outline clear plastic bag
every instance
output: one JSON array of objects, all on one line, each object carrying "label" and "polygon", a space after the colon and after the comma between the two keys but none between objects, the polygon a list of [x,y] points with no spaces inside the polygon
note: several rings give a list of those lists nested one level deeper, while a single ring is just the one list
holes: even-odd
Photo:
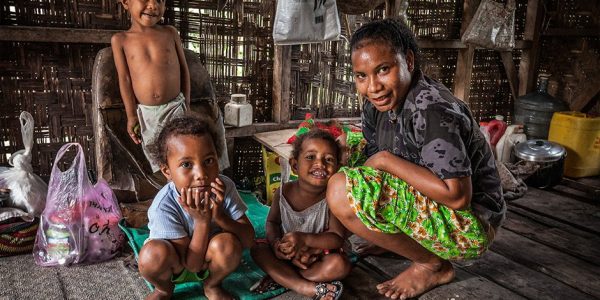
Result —
[{"label": "clear plastic bag", "polygon": [[[118,253],[124,237],[118,226],[121,214],[117,201],[112,191],[104,181],[99,181],[94,187],[89,180],[82,147],[76,143],[70,143],[63,146],[57,154],[51,175],[46,205],[41,217],[33,253],[36,264],[43,266],[69,265],[79,263],[92,263],[106,260],[112,258]],[[58,167],[58,163],[71,146],[77,147],[77,153],[70,167],[62,172]]]},{"label": "clear plastic bag", "polygon": [[339,40],[341,33],[341,28],[335,0],[319,0],[311,1],[301,0],[299,1],[277,1],[276,14],[273,29],[273,39],[275,44],[282,45],[313,43],[334,40]]},{"label": "clear plastic bag", "polygon": [[469,24],[462,37],[462,42],[471,44],[489,49],[500,50],[511,50],[515,45],[514,34],[515,12],[515,0],[508,0],[506,5],[490,0],[482,0],[472,20]]},{"label": "clear plastic bag", "polygon": [[20,116],[21,129],[22,137],[25,149],[17,151],[11,155],[9,163],[13,168],[0,168],[0,188],[6,188],[10,189],[10,197],[5,206],[21,209],[32,216],[38,217],[44,209],[48,186],[39,176],[33,173],[33,169],[31,163],[32,155],[31,151],[33,146],[33,133],[34,123],[32,115],[29,112],[23,111]]}]

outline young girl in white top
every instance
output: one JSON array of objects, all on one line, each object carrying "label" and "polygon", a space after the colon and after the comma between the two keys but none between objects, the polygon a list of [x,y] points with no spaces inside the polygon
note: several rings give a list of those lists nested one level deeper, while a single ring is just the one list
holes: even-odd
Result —
[{"label": "young girl in white top", "polygon": [[340,147],[330,133],[319,129],[314,129],[294,140],[290,166],[298,176],[298,180],[286,183],[276,192],[266,223],[267,242],[257,244],[252,250],[253,259],[274,281],[300,294],[318,299],[338,299],[342,292],[343,286],[339,280],[345,277],[350,271],[351,265],[346,255],[340,250],[344,243],[345,229],[337,219],[330,213],[325,197],[328,179],[338,171],[341,154]]}]

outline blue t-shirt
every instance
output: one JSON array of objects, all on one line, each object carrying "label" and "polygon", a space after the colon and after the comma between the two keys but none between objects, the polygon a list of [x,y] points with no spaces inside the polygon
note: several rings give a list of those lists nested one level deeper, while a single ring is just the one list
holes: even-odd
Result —
[{"label": "blue t-shirt", "polygon": [[[192,218],[182,207],[177,200],[179,196],[179,194],[173,182],[169,182],[158,193],[148,211],[150,235],[149,239],[165,239],[172,240],[192,236],[194,227],[194,222]],[[247,209],[246,204],[242,201],[232,180],[222,174],[218,176],[224,184],[225,190],[224,194],[223,209],[225,213],[234,221],[244,216]],[[221,229],[213,222],[211,225],[211,235],[219,231]]]}]

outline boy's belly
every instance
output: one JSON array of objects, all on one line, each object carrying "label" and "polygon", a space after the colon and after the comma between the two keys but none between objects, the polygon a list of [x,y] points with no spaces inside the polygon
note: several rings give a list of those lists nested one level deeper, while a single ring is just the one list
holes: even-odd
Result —
[{"label": "boy's belly", "polygon": [[152,67],[148,67],[131,75],[133,90],[138,103],[145,105],[159,105],[167,103],[176,98],[181,91],[180,71],[178,63],[177,66],[173,65],[160,67],[161,66]]}]

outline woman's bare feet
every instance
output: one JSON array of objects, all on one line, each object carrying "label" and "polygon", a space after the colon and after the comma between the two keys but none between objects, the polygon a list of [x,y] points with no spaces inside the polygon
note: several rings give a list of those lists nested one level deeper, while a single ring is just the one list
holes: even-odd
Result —
[{"label": "woman's bare feet", "polygon": [[443,260],[440,265],[421,264],[413,262],[410,267],[391,280],[382,283],[376,286],[379,293],[391,299],[406,299],[415,297],[435,287],[452,281],[455,275],[452,264],[448,261]]},{"label": "woman's bare feet", "polygon": [[232,299],[234,298],[218,285],[213,287],[209,287],[205,285],[204,288],[204,293],[206,297],[210,300],[216,299],[223,300],[228,299]]}]

